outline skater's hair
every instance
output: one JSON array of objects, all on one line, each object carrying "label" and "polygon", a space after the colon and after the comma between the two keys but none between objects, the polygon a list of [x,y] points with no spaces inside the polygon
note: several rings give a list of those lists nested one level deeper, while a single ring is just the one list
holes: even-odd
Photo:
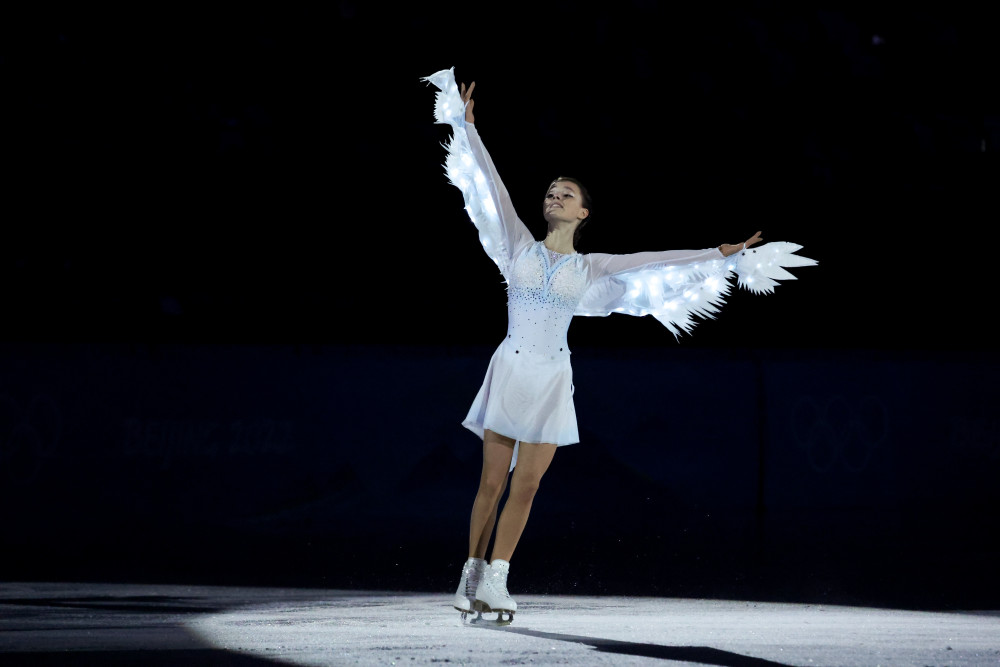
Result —
[{"label": "skater's hair", "polygon": [[588,210],[588,216],[580,221],[575,230],[573,243],[575,247],[579,243],[582,229],[593,216],[592,200],[588,190],[578,179],[571,177],[563,176],[559,176],[550,184],[549,189],[557,182],[564,181],[574,183],[580,189],[582,206]]}]

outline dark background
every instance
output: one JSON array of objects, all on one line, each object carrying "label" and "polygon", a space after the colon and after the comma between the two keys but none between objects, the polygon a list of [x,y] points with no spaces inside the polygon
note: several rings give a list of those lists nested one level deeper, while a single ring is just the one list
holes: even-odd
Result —
[{"label": "dark background", "polygon": [[419,78],[454,65],[459,81],[476,81],[476,124],[526,224],[541,236],[540,196],[554,175],[574,175],[587,183],[596,202],[580,251],[625,252],[738,243],[760,229],[765,240],[796,241],[818,263],[767,297],[735,292],[719,316],[678,341],[652,318],[577,318],[570,330],[582,443],[558,452],[518,552],[511,591],[724,596],[931,606],[996,606],[1000,588],[995,572],[1000,446],[990,282],[1000,121],[990,66],[996,55],[982,17],[952,9],[788,9],[765,3],[680,10],[668,3],[626,2],[594,8],[559,2],[443,10],[342,2],[322,9],[57,11],[4,21],[0,46],[5,210],[0,257],[0,497],[6,579],[166,580],[450,591],[457,581],[480,462],[475,438],[459,426],[506,325],[504,286],[441,167],[448,127],[432,124],[433,90]]}]

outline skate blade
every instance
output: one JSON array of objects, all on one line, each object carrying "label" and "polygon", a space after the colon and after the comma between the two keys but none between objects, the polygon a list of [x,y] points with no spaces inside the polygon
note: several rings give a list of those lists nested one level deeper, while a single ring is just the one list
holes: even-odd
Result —
[{"label": "skate blade", "polygon": [[[471,625],[504,626],[512,624],[514,612],[509,610],[494,610],[480,601],[477,601],[475,611],[477,615],[473,618],[470,618],[473,612],[466,612],[462,614],[462,620],[464,624]],[[482,613],[497,613],[497,619],[484,618]]]},{"label": "skate blade", "polygon": [[466,625],[475,626],[501,627],[510,625],[512,622],[512,615],[511,615],[504,619],[502,615],[498,614],[498,618],[494,619],[484,618],[481,615],[474,618],[463,621]]}]

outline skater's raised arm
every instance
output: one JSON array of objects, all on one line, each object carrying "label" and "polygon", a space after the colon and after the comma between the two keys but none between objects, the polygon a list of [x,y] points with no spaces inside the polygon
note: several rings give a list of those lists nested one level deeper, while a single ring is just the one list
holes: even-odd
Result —
[{"label": "skater's raised arm", "polygon": [[467,89],[463,82],[460,87],[462,100],[465,104],[465,128],[472,156],[483,178],[482,184],[477,173],[477,186],[485,186],[490,202],[485,204],[488,211],[491,205],[499,218],[506,242],[507,261],[512,260],[526,246],[535,240],[514,209],[510,196],[499,175],[494,164],[479,135],[474,121],[472,94],[476,83],[472,82]]}]

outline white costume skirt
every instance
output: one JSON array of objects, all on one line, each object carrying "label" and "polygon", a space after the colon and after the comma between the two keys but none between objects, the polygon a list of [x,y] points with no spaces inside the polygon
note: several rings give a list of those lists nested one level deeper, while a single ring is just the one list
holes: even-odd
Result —
[{"label": "white costume skirt", "polygon": [[[568,353],[554,357],[523,351],[519,352],[505,340],[492,356],[484,381],[462,425],[483,438],[485,428],[511,438],[524,443],[549,443],[561,446],[580,442],[573,398],[572,370]],[[512,468],[516,460],[516,448]]]}]

